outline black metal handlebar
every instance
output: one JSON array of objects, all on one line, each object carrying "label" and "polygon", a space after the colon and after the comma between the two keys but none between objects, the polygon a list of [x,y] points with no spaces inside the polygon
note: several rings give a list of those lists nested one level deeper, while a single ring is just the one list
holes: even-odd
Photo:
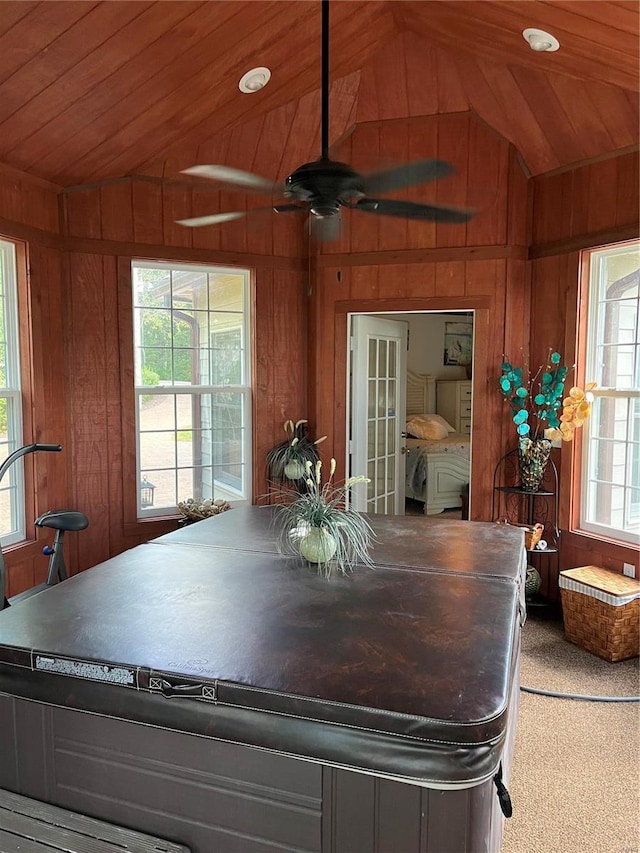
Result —
[{"label": "black metal handlebar", "polygon": [[[6,472],[16,460],[30,453],[38,451],[46,451],[61,452],[62,446],[57,444],[35,443],[23,446],[12,452],[5,460],[0,467],[0,482]],[[0,540],[0,610],[9,605],[5,595],[6,585],[6,570],[2,551],[1,538]]]}]

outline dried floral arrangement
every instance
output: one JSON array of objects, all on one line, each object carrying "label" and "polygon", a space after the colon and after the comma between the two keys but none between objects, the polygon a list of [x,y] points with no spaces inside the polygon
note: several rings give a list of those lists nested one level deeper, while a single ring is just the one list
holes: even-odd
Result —
[{"label": "dried floral arrangement", "polygon": [[373,531],[366,517],[351,506],[346,499],[350,488],[357,483],[370,481],[364,476],[351,477],[339,485],[334,484],[333,478],[336,468],[336,459],[331,459],[329,477],[323,483],[322,474],[322,460],[305,462],[306,490],[295,498],[291,503],[277,506],[278,547],[282,553],[299,554],[312,564],[317,564],[319,570],[328,578],[334,569],[341,574],[348,574],[357,563],[373,566],[369,552],[373,539]]},{"label": "dried floral arrangement", "polygon": [[314,465],[320,459],[316,447],[326,439],[326,435],[312,441],[308,435],[307,419],[300,419],[294,423],[291,419],[284,422],[284,431],[289,436],[286,440],[269,451],[266,458],[267,472],[268,479],[277,482],[289,482],[304,481],[306,477],[305,465],[308,460]]},{"label": "dried floral arrangement", "polygon": [[562,360],[560,353],[551,350],[546,365],[541,365],[533,376],[526,368],[514,367],[508,360],[503,362],[499,384],[501,393],[510,406],[513,420],[519,437],[533,439],[544,438],[555,440],[572,441],[576,428],[582,426],[590,414],[593,396],[590,392],[596,387],[596,383],[589,383],[583,388],[572,386],[567,396],[563,397],[569,368],[561,364]]}]

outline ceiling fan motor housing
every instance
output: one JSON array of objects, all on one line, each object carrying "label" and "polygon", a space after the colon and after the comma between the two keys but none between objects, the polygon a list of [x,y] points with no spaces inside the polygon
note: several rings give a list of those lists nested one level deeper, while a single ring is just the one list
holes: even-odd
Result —
[{"label": "ceiling fan motor housing", "polygon": [[363,178],[348,165],[323,158],[302,165],[286,178],[284,190],[285,196],[307,204],[314,215],[321,217],[328,217],[338,214],[341,204],[353,204],[365,196]]}]

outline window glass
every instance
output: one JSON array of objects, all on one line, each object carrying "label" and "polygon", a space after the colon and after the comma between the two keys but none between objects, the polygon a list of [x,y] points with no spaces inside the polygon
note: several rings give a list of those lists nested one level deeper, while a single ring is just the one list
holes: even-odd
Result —
[{"label": "window glass", "polygon": [[178,501],[215,499],[251,503],[251,403],[248,296],[249,271],[214,267],[136,261],[132,263],[137,441],[138,517],[176,513]]},{"label": "window glass", "polygon": [[[0,239],[0,463],[22,445],[22,425],[19,340],[18,336],[17,281],[16,250],[13,243]],[[25,539],[25,521],[23,463],[21,458],[11,466],[0,483],[0,534],[3,546]]]},{"label": "window glass", "polygon": [[584,257],[589,266],[586,379],[597,382],[592,415],[585,424],[582,466],[582,490],[580,510],[580,529],[625,542],[637,542],[640,529],[640,341],[639,321],[640,242],[632,242],[586,253]]}]

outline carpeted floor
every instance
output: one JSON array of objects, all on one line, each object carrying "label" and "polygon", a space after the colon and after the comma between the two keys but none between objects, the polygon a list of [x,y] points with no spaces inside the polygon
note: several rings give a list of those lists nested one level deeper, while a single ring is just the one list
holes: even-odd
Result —
[{"label": "carpeted floor", "polygon": [[[521,693],[515,756],[509,786],[514,808],[513,817],[506,821],[502,853],[632,853],[640,848],[640,703],[586,702]],[[564,640],[562,622],[531,615],[524,627],[521,678],[522,685],[545,690],[593,695],[638,695],[640,684],[638,659],[610,664]]]}]

